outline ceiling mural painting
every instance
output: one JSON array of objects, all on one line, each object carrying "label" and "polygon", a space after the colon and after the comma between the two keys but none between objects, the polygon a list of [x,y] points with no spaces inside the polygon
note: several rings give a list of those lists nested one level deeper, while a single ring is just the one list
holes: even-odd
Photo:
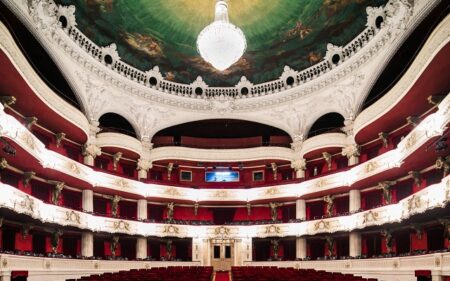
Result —
[{"label": "ceiling mural painting", "polygon": [[278,1],[256,0],[229,0],[230,21],[242,29],[247,39],[247,49],[243,57],[227,70],[220,72],[204,61],[199,55],[196,48],[196,40],[199,33],[203,28],[213,21],[215,0],[73,0],[56,0],[61,5],[75,5],[78,28],[99,46],[105,46],[115,43],[122,60],[144,71],[158,65],[166,80],[190,84],[200,75],[209,86],[234,86],[242,76],[246,76],[252,83],[260,83],[276,79],[280,76],[285,65],[297,70],[302,70],[322,60],[325,54],[327,43],[344,46],[365,29],[366,20],[366,6],[383,6],[388,0],[286,0]]}]

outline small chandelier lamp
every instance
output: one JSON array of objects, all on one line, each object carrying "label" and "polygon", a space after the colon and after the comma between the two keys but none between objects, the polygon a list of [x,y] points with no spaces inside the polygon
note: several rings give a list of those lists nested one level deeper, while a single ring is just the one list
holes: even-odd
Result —
[{"label": "small chandelier lamp", "polygon": [[226,70],[228,68],[239,60],[243,54],[246,48],[246,40],[242,30],[229,22],[228,13],[228,6],[226,0],[217,0],[215,7],[215,18],[214,22],[204,28],[197,37],[197,49],[203,59],[214,67],[220,71]]}]

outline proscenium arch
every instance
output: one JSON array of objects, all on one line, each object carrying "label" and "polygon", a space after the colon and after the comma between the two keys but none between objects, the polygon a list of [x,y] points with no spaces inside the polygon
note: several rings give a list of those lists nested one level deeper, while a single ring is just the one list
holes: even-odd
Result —
[{"label": "proscenium arch", "polygon": [[119,114],[113,112],[109,112],[101,115],[98,121],[99,121],[99,126],[102,130],[103,131],[112,131],[130,136],[136,138],[138,138],[137,130],[136,129],[128,119]]},{"label": "proscenium arch", "polygon": [[345,119],[343,115],[339,113],[335,112],[332,112],[324,114],[315,120],[310,127],[308,131],[307,138],[311,137],[325,133],[331,131],[338,130],[343,127],[344,127],[344,123]]}]

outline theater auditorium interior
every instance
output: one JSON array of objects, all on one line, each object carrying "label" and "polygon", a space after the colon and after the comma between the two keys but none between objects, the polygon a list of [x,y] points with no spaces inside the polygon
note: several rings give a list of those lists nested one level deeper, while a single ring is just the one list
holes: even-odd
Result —
[{"label": "theater auditorium interior", "polygon": [[448,0],[0,0],[0,281],[329,281],[450,281],[450,21]]}]

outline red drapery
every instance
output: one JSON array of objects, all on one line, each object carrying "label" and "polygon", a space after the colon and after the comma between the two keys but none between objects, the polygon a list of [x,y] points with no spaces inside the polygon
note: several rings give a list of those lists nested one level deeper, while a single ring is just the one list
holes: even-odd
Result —
[{"label": "red drapery", "polygon": [[[167,252],[166,244],[164,243],[162,244],[160,244],[160,256],[165,258],[167,255],[166,256]],[[172,258],[176,258],[176,246],[173,242],[172,244],[171,253]]]},{"label": "red drapery", "polygon": [[[107,256],[111,256],[110,242],[108,241],[104,241],[104,255]],[[120,242],[116,244],[118,245],[117,246],[116,248],[115,255],[117,257],[121,257],[122,255],[121,247]]]},{"label": "red drapery", "polygon": [[[198,212],[196,217],[193,207],[181,207],[175,206],[173,216],[175,220],[195,220],[208,221],[212,221],[213,219],[213,213],[210,209],[206,208],[198,208]],[[163,217],[167,220],[167,208],[164,209]]]},{"label": "red drapery", "polygon": [[[48,253],[52,253],[53,251],[51,241],[51,237],[46,237],[46,244],[45,242],[46,252]],[[62,239],[64,239],[61,237],[57,248],[56,251],[58,254],[62,254],[63,252],[63,243]]]},{"label": "red drapery", "polygon": [[28,234],[25,238],[20,231],[15,233],[15,249],[21,251],[33,251],[33,238],[31,234]]},{"label": "red drapery", "polygon": [[[236,211],[234,215],[233,221],[244,221],[248,220],[252,221],[261,220],[271,220],[271,211],[269,207],[252,207],[250,216],[248,216],[248,212],[247,208],[236,208]],[[277,208],[277,219],[280,220],[282,219],[282,210],[281,208]]]},{"label": "red drapery", "polygon": [[410,234],[411,242],[411,249],[412,251],[417,250],[426,250],[427,248],[427,234],[425,230],[424,232],[423,230],[421,239],[418,238],[415,232],[413,232]]}]

